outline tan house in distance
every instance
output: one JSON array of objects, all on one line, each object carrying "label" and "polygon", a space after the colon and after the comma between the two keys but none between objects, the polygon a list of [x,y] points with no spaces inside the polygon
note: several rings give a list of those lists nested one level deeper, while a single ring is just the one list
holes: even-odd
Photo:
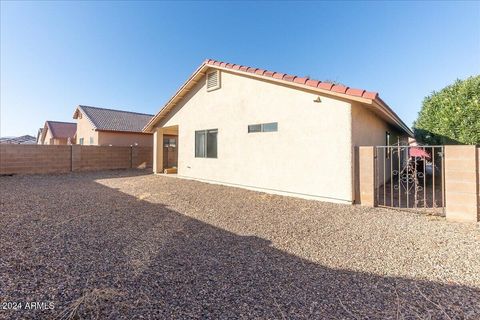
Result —
[{"label": "tan house in distance", "polygon": [[38,144],[42,144],[41,137],[42,139],[42,135],[43,127],[41,128],[39,128],[37,132],[36,143]]},{"label": "tan house in distance", "polygon": [[39,132],[40,138],[37,144],[52,145],[61,145],[74,144],[75,142],[76,124],[74,123],[55,121],[46,121],[43,129]]},{"label": "tan house in distance", "polygon": [[165,157],[165,136],[175,137],[175,149],[178,159],[177,171],[179,177],[252,189],[267,192],[342,203],[355,203],[357,176],[355,157],[356,147],[364,145],[385,145],[407,140],[413,134],[408,127],[380,97],[377,93],[292,75],[212,60],[206,60],[190,77],[160,111],[144,128],[144,132],[154,133],[154,173],[161,173],[169,164]]},{"label": "tan house in distance", "polygon": [[151,133],[142,132],[142,128],[150,121],[153,115],[132,112],[79,105],[74,112],[73,118],[77,120],[76,142],[81,145],[120,146],[153,146],[153,138]]}]

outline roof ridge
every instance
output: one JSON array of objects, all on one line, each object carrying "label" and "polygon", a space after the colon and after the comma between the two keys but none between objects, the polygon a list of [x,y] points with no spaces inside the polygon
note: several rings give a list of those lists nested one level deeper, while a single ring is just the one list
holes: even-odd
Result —
[{"label": "roof ridge", "polygon": [[376,92],[359,89],[339,84],[335,84],[330,82],[317,80],[311,78],[307,76],[302,77],[294,75],[257,68],[236,64],[228,63],[211,59],[206,59],[203,64],[225,68],[272,78],[285,81],[292,82],[333,92],[372,100],[378,97],[378,93]]},{"label": "roof ridge", "polygon": [[78,107],[83,108],[91,108],[100,110],[104,110],[120,112],[134,114],[150,116],[155,116],[152,114],[150,114],[138,112],[128,111],[116,109],[106,108],[99,107],[93,106],[82,105],[78,105]]},{"label": "roof ridge", "polygon": [[68,124],[72,124],[76,125],[76,123],[74,122],[56,121],[50,120],[46,120],[46,122],[51,123],[61,123]]}]

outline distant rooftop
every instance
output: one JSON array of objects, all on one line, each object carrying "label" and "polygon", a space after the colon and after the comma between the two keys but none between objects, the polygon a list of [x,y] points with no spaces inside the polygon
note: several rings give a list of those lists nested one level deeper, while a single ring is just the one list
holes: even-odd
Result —
[{"label": "distant rooftop", "polygon": [[15,137],[6,137],[0,138],[0,143],[3,144],[36,144],[36,138],[32,136],[28,135],[23,135],[25,136]]},{"label": "distant rooftop", "polygon": [[137,132],[141,133],[143,128],[150,120],[153,116],[152,114],[148,114],[126,111],[103,108],[81,105],[79,105],[76,110],[73,117],[74,119],[78,119],[78,113],[81,112],[89,120],[96,130],[130,132]]}]

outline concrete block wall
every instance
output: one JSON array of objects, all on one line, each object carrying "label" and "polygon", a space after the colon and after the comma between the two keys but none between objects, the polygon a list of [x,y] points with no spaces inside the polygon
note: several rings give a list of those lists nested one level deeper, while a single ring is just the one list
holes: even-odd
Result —
[{"label": "concrete block wall", "polygon": [[122,169],[131,168],[131,147],[123,147],[113,146],[109,147],[95,146],[88,146],[72,145],[72,171],[102,170],[111,169]]},{"label": "concrete block wall", "polygon": [[446,218],[450,220],[473,222],[480,221],[479,205],[479,182],[480,176],[479,159],[480,151],[476,146],[452,145],[445,147],[445,204]]},{"label": "concrete block wall", "polygon": [[358,181],[357,185],[358,191],[356,195],[355,203],[357,203],[368,206],[373,206],[376,204],[375,199],[375,147],[371,146],[362,146],[358,148],[358,172],[354,175]]},{"label": "concrete block wall", "polygon": [[138,146],[132,148],[132,168],[144,169],[145,168],[152,168],[153,166],[153,147],[148,147]]},{"label": "concrete block wall", "polygon": [[71,171],[71,147],[66,145],[26,145],[0,144],[0,174],[33,173],[61,173]]},{"label": "concrete block wall", "polygon": [[26,174],[49,173],[61,173],[73,171],[99,170],[114,169],[141,168],[148,168],[152,166],[153,158],[153,147],[125,147],[64,145],[60,146],[56,145],[24,145],[0,144],[0,174]]}]

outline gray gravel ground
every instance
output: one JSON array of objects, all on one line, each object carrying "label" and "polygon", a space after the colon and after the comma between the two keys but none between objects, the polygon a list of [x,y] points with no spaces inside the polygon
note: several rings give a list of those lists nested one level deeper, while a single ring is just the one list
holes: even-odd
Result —
[{"label": "gray gravel ground", "polygon": [[[106,172],[0,177],[0,307],[6,307],[5,302],[22,302],[22,310],[0,310],[0,318],[37,319],[69,319],[256,318],[279,319],[305,318],[334,319],[480,319],[480,231],[477,226],[447,222],[442,218],[389,210],[325,203],[271,195],[240,189],[148,174],[137,171],[104,171]],[[53,310],[26,310],[26,302],[54,302]]]}]

